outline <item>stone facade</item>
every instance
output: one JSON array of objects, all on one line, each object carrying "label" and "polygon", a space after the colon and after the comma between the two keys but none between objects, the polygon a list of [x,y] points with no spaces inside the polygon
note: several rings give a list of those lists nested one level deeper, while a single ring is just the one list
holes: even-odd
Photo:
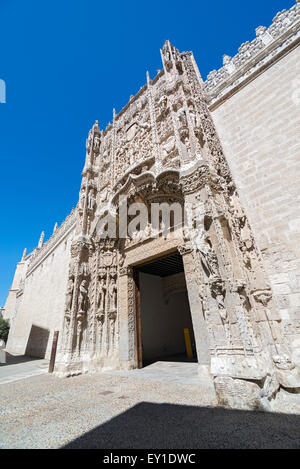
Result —
[{"label": "stone facade", "polygon": [[[235,58],[224,57],[225,66],[219,71],[211,73],[205,85],[210,98],[210,109],[228,162],[239,191],[242,202],[252,226],[274,294],[286,335],[293,344],[293,360],[299,364],[300,302],[300,218],[299,214],[300,192],[299,136],[300,122],[300,97],[299,65],[300,61],[299,36],[299,17],[296,4],[291,10],[277,14],[268,30],[261,27],[256,29],[257,37],[253,42],[244,44],[239,50],[239,54]],[[242,51],[248,51],[249,57],[243,60]],[[235,68],[228,69],[229,64],[235,64]]]},{"label": "stone facade", "polygon": [[9,319],[11,327],[6,349],[11,353],[18,354],[26,353],[33,356],[50,358],[53,334],[55,330],[61,330],[63,318],[63,311],[65,300],[67,279],[70,254],[70,249],[76,223],[76,210],[74,210],[59,228],[55,227],[53,235],[47,242],[43,243],[44,237],[42,233],[38,246],[32,253],[28,254],[24,251],[21,261],[18,263],[12,286],[9,292],[5,306],[4,317]]},{"label": "stone facade", "polygon": [[[242,46],[234,59],[225,56],[223,68],[210,74],[204,83],[191,52],[180,52],[167,41],[161,52],[163,68],[152,81],[147,73],[147,82],[119,114],[113,113],[113,122],[102,132],[97,121],[89,132],[78,205],[59,233],[44,246],[42,238],[36,251],[20,263],[6,307],[15,313],[8,344],[10,350],[23,353],[31,325],[49,330],[60,329],[60,340],[55,372],[62,377],[109,367],[129,369],[138,367],[136,320],[136,293],[134,269],[138,265],[176,251],[182,255],[186,283],[199,363],[199,371],[213,381],[220,404],[250,408],[271,408],[281,390],[294,393],[300,389],[299,356],[299,268],[297,193],[294,121],[298,104],[293,104],[290,94],[278,92],[285,83],[296,79],[298,16],[296,6],[277,15],[269,29],[259,27],[255,41]],[[186,214],[188,223],[183,230],[175,225],[172,236],[164,236],[162,224],[156,227],[156,237],[152,236],[154,228],[150,221],[133,236],[102,236],[111,220],[119,229],[124,213],[123,199],[128,204],[138,202],[149,208],[154,203],[178,203]],[[26,274],[23,298],[18,303],[15,282]],[[32,277],[51,256],[51,251],[57,256],[59,264],[46,266],[44,272]],[[276,125],[268,122],[276,112]],[[276,140],[279,131],[286,139]],[[63,255],[64,240],[68,241]]]}]

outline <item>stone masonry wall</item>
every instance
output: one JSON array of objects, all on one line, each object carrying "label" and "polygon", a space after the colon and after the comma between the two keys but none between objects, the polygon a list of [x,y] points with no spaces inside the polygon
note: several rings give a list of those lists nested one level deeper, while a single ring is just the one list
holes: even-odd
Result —
[{"label": "stone masonry wall", "polygon": [[17,264],[12,284],[8,293],[4,309],[3,315],[4,319],[8,319],[11,323],[14,319],[16,312],[17,305],[18,301],[18,297],[22,288],[22,283],[26,275],[27,266],[28,262],[24,258]]},{"label": "stone masonry wall", "polygon": [[[243,203],[253,228],[259,246],[263,254],[266,269],[273,288],[287,335],[291,335],[291,340],[299,341],[294,332],[300,333],[300,162],[299,152],[300,110],[298,94],[299,80],[300,47],[290,52],[212,110],[212,114],[214,121]],[[299,362],[299,357],[293,357]]]},{"label": "stone masonry wall", "polygon": [[45,258],[31,270],[29,265],[28,272],[25,283],[24,290],[17,314],[12,326],[7,345],[7,351],[16,354],[27,354],[33,356],[50,358],[53,335],[53,331],[57,330],[61,331],[69,266],[71,242],[74,234],[74,229],[72,229],[60,239],[58,243],[53,249],[47,253]]}]

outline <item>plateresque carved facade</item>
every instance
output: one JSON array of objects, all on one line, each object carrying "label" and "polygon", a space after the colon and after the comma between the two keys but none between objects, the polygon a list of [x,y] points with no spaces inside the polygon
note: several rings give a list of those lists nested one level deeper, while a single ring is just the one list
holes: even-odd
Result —
[{"label": "plateresque carved facade", "polygon": [[[163,68],[152,81],[147,73],[147,82],[119,114],[113,113],[113,122],[103,132],[96,121],[89,133],[86,145],[86,156],[78,205],[60,228],[56,226],[52,238],[45,244],[42,235],[38,247],[29,256],[25,252],[17,270],[5,309],[12,322],[7,350],[24,354],[31,326],[61,331],[56,364],[57,375],[65,376],[107,367],[129,369],[137,367],[134,267],[144,262],[178,251],[182,257],[199,364],[199,374],[204,373],[213,381],[219,403],[232,406],[238,405],[254,408],[275,399],[280,389],[294,393],[300,390],[300,294],[299,281],[300,253],[283,234],[274,238],[259,221],[251,201],[255,199],[254,189],[245,185],[238,173],[242,170],[252,177],[257,155],[243,156],[243,161],[235,161],[239,156],[237,144],[243,147],[243,136],[245,94],[250,87],[260,88],[260,81],[266,77],[272,88],[271,74],[285,61],[291,61],[289,73],[296,78],[294,55],[298,53],[299,24],[297,3],[292,9],[278,13],[269,29],[257,27],[255,40],[242,46],[234,59],[224,55],[224,68],[210,73],[207,80],[203,82],[191,52],[180,52],[166,40],[161,53]],[[102,238],[101,231],[109,215],[119,227],[120,210],[119,199],[126,196],[129,202],[143,202],[148,208],[152,202],[179,202],[188,214],[193,230],[175,230],[175,235],[166,239],[161,232],[153,239],[150,223],[133,238]],[[278,280],[292,271],[295,291],[277,287],[289,284]],[[246,130],[250,137],[262,131],[249,119]],[[230,126],[236,115],[242,122],[233,135]],[[44,306],[41,297],[48,288],[55,291]],[[40,315],[28,316],[33,304]],[[45,345],[48,356],[52,336]],[[300,245],[299,232],[296,228],[294,236]],[[37,331],[35,346],[39,350],[39,336]],[[264,154],[262,148],[257,157],[260,162]],[[296,96],[293,106],[300,112]],[[44,284],[39,284],[43,275],[43,267],[45,272]],[[297,306],[288,310],[290,300]],[[43,310],[48,319],[46,323],[42,318]],[[280,184],[280,176],[273,182]]]}]

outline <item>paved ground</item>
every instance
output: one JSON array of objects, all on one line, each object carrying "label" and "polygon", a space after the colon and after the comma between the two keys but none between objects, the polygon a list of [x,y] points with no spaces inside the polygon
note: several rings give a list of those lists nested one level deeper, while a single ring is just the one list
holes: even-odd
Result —
[{"label": "paved ground", "polygon": [[126,371],[115,371],[110,373],[121,376],[128,376],[139,379],[170,382],[182,384],[200,385],[200,379],[197,372],[198,367],[198,363],[188,363],[160,361],[161,362],[156,362],[141,369],[131,370],[130,372]]},{"label": "paved ground", "polygon": [[0,385],[0,448],[103,448],[107,449],[120,448],[259,448],[300,448],[300,416],[227,410],[219,408],[210,407],[211,402],[207,393],[201,392],[197,384],[191,383],[184,384],[166,379],[160,381],[130,374],[106,373],[86,375],[65,379],[46,374]]},{"label": "paved ground", "polygon": [[25,356],[14,356],[7,353],[6,356],[6,364],[0,364],[0,385],[3,384],[38,375],[43,374],[48,372],[49,363],[47,360],[37,359]]}]

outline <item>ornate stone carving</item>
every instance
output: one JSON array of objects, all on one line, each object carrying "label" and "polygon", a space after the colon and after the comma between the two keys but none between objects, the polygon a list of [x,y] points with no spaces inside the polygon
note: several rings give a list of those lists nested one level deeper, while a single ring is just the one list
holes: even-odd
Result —
[{"label": "ornate stone carving", "polygon": [[285,355],[274,355],[273,357],[273,361],[275,364],[276,368],[277,368],[280,370],[291,370],[295,368],[295,366],[292,362],[290,357],[289,356],[284,354]]},{"label": "ornate stone carving", "polygon": [[[102,367],[132,367],[136,365],[135,346],[135,318],[136,296],[135,278],[131,265],[138,265],[163,253],[178,250],[183,257],[188,292],[194,309],[193,318],[202,319],[202,331],[207,327],[211,367],[220,401],[234,405],[241,399],[248,400],[252,406],[260,405],[262,398],[272,399],[284,383],[296,383],[296,378],[287,377],[287,373],[295,373],[286,360],[271,359],[284,343],[279,322],[275,314],[271,290],[265,276],[259,251],[256,245],[253,233],[243,208],[211,117],[201,80],[191,53],[187,52],[181,54],[167,41],[162,50],[163,69],[152,81],[147,73],[147,83],[127,104],[102,133],[96,124],[88,136],[87,155],[77,213],[76,235],[71,246],[70,280],[66,291],[65,326],[69,366]],[[146,205],[146,222],[134,228],[130,237],[110,238],[102,239],[99,226],[109,215],[119,227],[121,216],[120,197],[128,206],[135,201]],[[184,227],[183,233],[173,225],[176,236],[171,241],[165,235],[161,216],[156,227],[150,220],[151,203],[178,203],[181,209],[189,212],[189,225]],[[222,73],[214,72],[205,87],[210,91],[210,79],[214,81],[212,91],[250,61],[255,51],[261,50],[266,39],[265,30],[259,30],[255,43],[245,43],[239,50],[239,65],[234,58],[225,55]],[[178,280],[173,291],[179,291],[184,282]],[[170,283],[165,282],[167,294],[172,290]],[[133,216],[126,214],[126,221],[131,221]],[[196,342],[202,340],[196,332]]]},{"label": "ornate stone carving", "polygon": [[68,314],[71,310],[73,297],[74,285],[74,279],[72,278],[70,278],[68,282],[66,300],[66,305],[65,310]]},{"label": "ornate stone carving", "polygon": [[79,199],[79,208],[80,210],[84,210],[85,206],[86,193],[85,188],[84,186],[83,186],[80,192]]},{"label": "ornate stone carving", "polygon": [[253,296],[257,302],[261,303],[262,305],[266,307],[271,299],[272,299],[272,294],[271,290],[257,290],[253,292],[252,291]]},{"label": "ornate stone carving", "polygon": [[222,98],[222,97],[247,80],[269,62],[284,49],[288,48],[295,44],[300,35],[297,27],[298,17],[298,5],[296,4],[289,10],[284,10],[276,15],[270,27],[268,28],[261,26],[256,29],[256,37],[251,43],[247,42],[241,45],[236,56],[232,58],[225,55],[223,61],[223,66],[219,71],[214,70],[210,72],[204,85],[204,89],[213,104]]},{"label": "ornate stone carving", "polygon": [[179,253],[183,256],[187,254],[189,254],[193,252],[193,247],[191,243],[183,243],[185,244],[178,245],[178,249]]},{"label": "ornate stone carving", "polygon": [[211,180],[211,177],[208,165],[204,164],[199,164],[197,168],[190,172],[186,175],[181,175],[180,181],[185,195],[197,192],[198,191],[207,184],[209,184]]},{"label": "ornate stone carving", "polygon": [[83,280],[80,285],[79,289],[78,304],[78,317],[86,314],[88,306],[88,282],[85,280]]},{"label": "ornate stone carving", "polygon": [[115,311],[117,307],[116,301],[117,297],[117,288],[115,279],[112,277],[111,277],[108,288],[109,302],[109,310],[111,311]]},{"label": "ornate stone carving", "polygon": [[94,211],[95,206],[96,202],[95,192],[94,189],[90,189],[89,193],[88,194],[88,209],[92,211]]},{"label": "ornate stone carving", "polygon": [[102,275],[100,278],[100,282],[98,288],[97,311],[104,311],[105,307],[106,291],[106,284],[104,279]]},{"label": "ornate stone carving", "polygon": [[166,113],[168,105],[168,100],[167,96],[163,95],[160,99],[159,101],[159,105],[161,113],[164,115]]}]

